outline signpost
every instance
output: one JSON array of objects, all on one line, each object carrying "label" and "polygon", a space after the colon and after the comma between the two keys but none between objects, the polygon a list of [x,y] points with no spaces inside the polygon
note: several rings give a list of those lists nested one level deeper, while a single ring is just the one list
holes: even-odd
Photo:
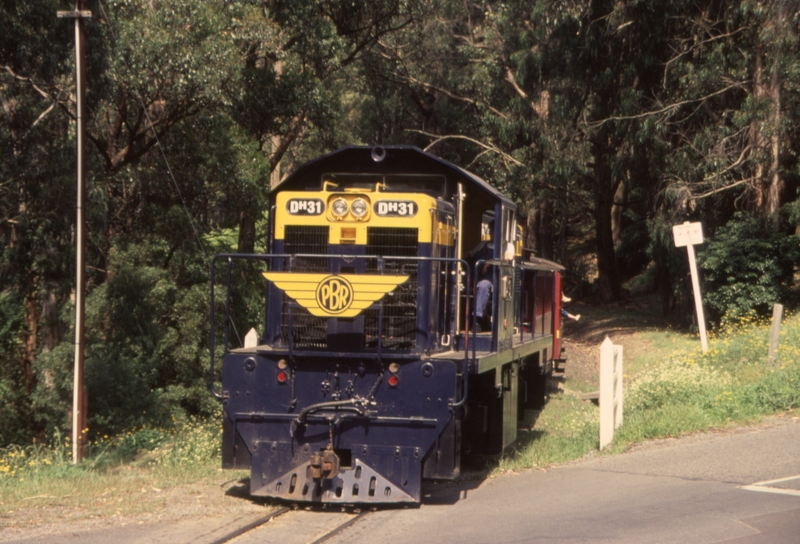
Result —
[{"label": "signpost", "polygon": [[701,343],[703,352],[708,351],[708,347],[705,324],[704,314],[698,277],[696,261],[693,246],[700,244],[704,241],[701,223],[697,222],[692,223],[685,222],[681,225],[677,225],[673,226],[673,234],[676,247],[687,247],[691,275],[699,330],[701,339]]}]

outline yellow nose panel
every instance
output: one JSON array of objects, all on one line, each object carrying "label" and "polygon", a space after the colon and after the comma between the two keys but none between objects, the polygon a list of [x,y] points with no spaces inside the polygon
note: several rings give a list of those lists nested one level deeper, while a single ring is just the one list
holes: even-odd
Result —
[{"label": "yellow nose panel", "polygon": [[351,318],[356,316],[407,280],[409,276],[397,275],[363,275],[349,274],[337,275],[313,273],[267,272],[262,274],[277,287],[316,317],[340,317]]}]

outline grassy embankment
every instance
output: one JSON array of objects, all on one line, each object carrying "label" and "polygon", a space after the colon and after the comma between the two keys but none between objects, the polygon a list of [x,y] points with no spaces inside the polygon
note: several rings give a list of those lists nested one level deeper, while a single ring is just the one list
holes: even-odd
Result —
[{"label": "grassy embankment", "polygon": [[[126,516],[155,511],[166,506],[166,490],[198,481],[218,487],[220,481],[236,481],[248,474],[244,471],[220,472],[220,436],[219,421],[207,422],[190,420],[176,423],[171,429],[136,429],[116,437],[105,437],[90,445],[86,461],[78,465],[71,464],[71,450],[68,438],[57,437],[50,446],[35,445],[24,448],[12,447],[0,449],[0,526],[16,512],[15,524],[40,521],[64,521],[89,517]],[[58,509],[58,520],[38,517],[35,511],[45,511],[49,508]],[[20,516],[21,510],[30,514]]]},{"label": "grassy embankment", "polygon": [[[775,360],[767,361],[770,324],[748,319],[727,327],[720,334],[709,337],[709,352],[702,353],[698,337],[668,330],[651,330],[624,337],[639,345],[632,356],[625,346],[626,341],[619,342],[624,349],[624,420],[607,452],[613,453],[624,451],[632,444],[650,439],[675,437],[694,432],[755,422],[766,416],[797,409],[800,405],[800,316],[786,318],[781,329],[779,348]],[[552,396],[531,432],[524,433],[512,449],[488,468],[493,473],[545,466],[578,458],[597,448],[599,432],[599,407],[581,399],[580,392],[598,389],[597,376],[592,380],[566,381],[564,391]]]},{"label": "grassy embankment", "polygon": [[[622,337],[625,350],[625,420],[608,452],[624,451],[630,444],[654,438],[672,437],[697,431],[756,421],[764,416],[800,407],[800,318],[792,316],[783,323],[778,356],[774,361],[767,361],[769,325],[743,322],[710,339],[710,350],[702,355],[697,337],[657,328]],[[88,461],[76,467],[70,464],[69,442],[58,438],[50,446],[11,447],[0,450],[0,520],[19,510],[69,506],[75,516],[131,515],[160,507],[157,495],[160,490],[198,481],[234,480],[246,476],[246,472],[219,474],[219,424],[215,422],[181,422],[170,429],[138,429],[120,436],[102,439],[92,445]],[[596,389],[596,375],[566,382],[564,392],[553,395],[531,431],[520,433],[520,440],[499,459],[489,459],[481,474],[540,467],[579,458],[598,447],[598,407],[580,398],[580,392]],[[589,316],[595,323],[602,323],[602,315]],[[625,346],[626,339],[637,344],[632,350]],[[640,324],[646,318],[632,318]]]}]

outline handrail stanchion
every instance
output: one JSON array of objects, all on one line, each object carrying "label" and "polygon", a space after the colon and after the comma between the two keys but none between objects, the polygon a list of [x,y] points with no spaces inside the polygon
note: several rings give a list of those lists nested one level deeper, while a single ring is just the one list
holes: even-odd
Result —
[{"label": "handrail stanchion", "polygon": [[293,348],[294,343],[293,338],[293,320],[292,303],[287,300],[286,305],[288,314],[287,319],[287,336],[289,356],[289,361],[294,361]]},{"label": "handrail stanchion", "polygon": [[215,364],[215,322],[214,318],[215,310],[215,299],[214,295],[215,277],[215,258],[212,259],[210,267],[210,279],[211,283],[210,296],[210,361],[209,384],[210,390],[213,396],[218,399],[224,399],[223,395],[216,391],[214,384]]},{"label": "handrail stanchion", "polygon": [[[473,302],[476,302],[475,298],[477,294],[477,275],[482,266],[487,261],[483,260],[480,260],[476,262],[475,268],[473,272],[473,283],[472,287],[473,293]],[[477,358],[476,357],[477,337],[477,323],[475,311],[474,309],[472,313],[473,335],[473,359]]]},{"label": "handrail stanchion", "polygon": [[[462,396],[461,400],[453,404],[453,408],[456,409],[465,404],[468,396],[468,378],[470,369],[469,352],[469,347],[468,342],[470,330],[469,323],[469,310],[470,312],[469,296],[465,296],[465,310],[466,314],[465,318],[464,349],[464,354],[462,376],[463,383],[462,390]],[[467,272],[466,293],[469,293],[470,283],[469,266],[464,263]],[[460,296],[458,289],[455,289],[455,296],[458,297]],[[456,266],[456,272],[458,275],[459,266]],[[458,315],[456,315],[456,323],[457,325]]]},{"label": "handrail stanchion", "polygon": [[377,350],[377,358],[382,370],[382,347],[383,325],[383,301],[381,301],[379,305],[379,323],[378,327]]},{"label": "handrail stanchion", "polygon": [[[263,277],[265,294],[264,315],[264,330],[263,339],[264,343],[272,343],[272,338],[267,336],[270,329],[271,321],[271,317],[269,310],[272,301],[273,293],[269,283],[264,277]],[[277,257],[274,255],[266,254],[262,254],[258,260],[264,261],[266,265],[266,269],[265,272],[269,272],[274,266],[272,261]]]},{"label": "handrail stanchion", "polygon": [[466,269],[465,304],[465,321],[464,342],[465,360],[469,355],[469,346],[470,324],[471,317],[470,316],[470,271],[468,266]]},{"label": "handrail stanchion", "polygon": [[228,343],[229,336],[230,311],[231,295],[232,267],[232,258],[229,256],[227,259],[228,263],[227,280],[226,314],[225,329],[225,352],[228,352],[229,342]]}]

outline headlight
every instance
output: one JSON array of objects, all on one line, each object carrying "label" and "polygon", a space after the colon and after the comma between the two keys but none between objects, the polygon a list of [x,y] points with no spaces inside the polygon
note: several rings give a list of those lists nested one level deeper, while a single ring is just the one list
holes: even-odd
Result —
[{"label": "headlight", "polygon": [[346,215],[348,208],[347,202],[342,198],[338,198],[332,203],[331,208],[332,212],[334,216],[340,218]]},{"label": "headlight", "polygon": [[364,217],[366,215],[368,207],[366,202],[363,199],[359,198],[352,202],[351,207],[351,212],[355,217],[360,218]]}]

